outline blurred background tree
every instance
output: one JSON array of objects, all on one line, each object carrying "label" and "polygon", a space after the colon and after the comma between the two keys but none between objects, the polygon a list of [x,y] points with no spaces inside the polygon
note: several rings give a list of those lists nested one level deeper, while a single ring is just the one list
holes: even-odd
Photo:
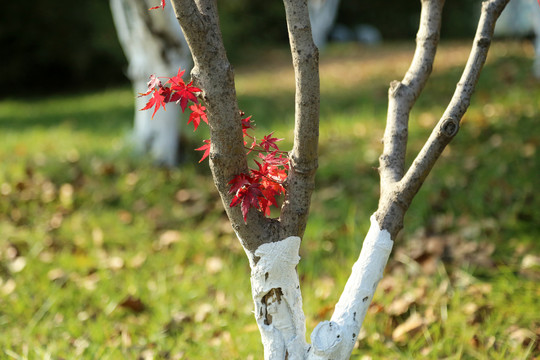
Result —
[{"label": "blurred background tree", "polygon": [[67,91],[100,87],[116,84],[126,81],[122,71],[126,66],[126,62],[117,39],[110,12],[108,2],[102,1],[83,0],[75,2],[67,0],[34,0],[30,1],[12,1],[4,2],[0,14],[0,47],[3,53],[0,69],[0,74],[3,84],[0,90],[0,96],[22,93],[29,95],[28,88],[32,93],[47,94],[52,92]]},{"label": "blurred background tree", "polygon": [[[15,94],[28,94],[28,87],[37,95],[119,85],[129,83],[124,75],[127,64],[118,41],[111,16],[108,1],[81,0],[76,2],[65,0],[33,0],[29,2],[5,2],[0,16],[0,46],[3,51],[0,73],[4,85],[0,90],[0,96]],[[234,62],[239,62],[251,54],[251,50],[275,46],[288,46],[283,6],[280,1],[264,2],[245,0],[228,0],[220,2],[222,29],[230,58]],[[389,0],[384,2],[351,1],[343,0],[339,8],[336,23],[352,28],[359,24],[368,24],[377,28],[385,41],[409,38],[415,35],[420,6],[420,1]],[[453,38],[470,37],[474,30],[472,25],[478,11],[478,1],[456,0],[446,3],[443,24],[447,24],[442,30],[442,38]]]}]

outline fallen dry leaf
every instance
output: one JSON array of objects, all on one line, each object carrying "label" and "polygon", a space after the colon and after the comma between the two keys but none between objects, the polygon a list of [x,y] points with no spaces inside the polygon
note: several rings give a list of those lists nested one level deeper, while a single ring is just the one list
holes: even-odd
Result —
[{"label": "fallen dry leaf", "polygon": [[327,319],[334,309],[334,305],[330,304],[325,306],[324,306],[317,311],[317,319],[321,320],[326,319]]},{"label": "fallen dry leaf", "polygon": [[9,279],[3,283],[2,282],[0,277],[0,292],[4,295],[6,296],[11,294],[15,289],[16,287],[16,283],[13,279]]},{"label": "fallen dry leaf", "polygon": [[540,280],[540,256],[530,254],[526,254],[523,258],[520,265],[520,275],[524,276],[532,280]]},{"label": "fallen dry leaf", "polygon": [[132,268],[137,268],[141,267],[144,262],[145,262],[147,257],[145,253],[141,252],[139,252],[129,260],[129,266]]},{"label": "fallen dry leaf", "polygon": [[394,342],[402,343],[409,339],[417,333],[424,325],[424,320],[419,313],[413,313],[405,322],[397,326],[392,333],[392,338]]},{"label": "fallen dry leaf", "polygon": [[135,313],[139,313],[143,312],[146,308],[145,304],[138,298],[134,297],[130,295],[127,297],[121,302],[119,304],[120,307],[130,310]]},{"label": "fallen dry leaf", "polygon": [[65,279],[67,277],[65,271],[59,268],[53,268],[55,269],[51,269],[47,274],[47,278],[48,276],[49,280],[53,281]]},{"label": "fallen dry leaf", "polygon": [[194,316],[195,323],[196,322],[201,323],[205,321],[205,320],[212,311],[214,309],[213,306],[207,303],[203,303],[198,307]]},{"label": "fallen dry leaf", "polygon": [[216,256],[215,256],[208,258],[205,263],[205,265],[206,269],[209,274],[215,274],[219,272],[223,269],[223,263],[222,259]]},{"label": "fallen dry leaf", "polygon": [[190,201],[196,201],[202,198],[201,192],[195,189],[179,189],[175,195],[175,198],[178,202],[182,203]]},{"label": "fallen dry leaf", "polygon": [[9,263],[8,264],[9,270],[13,273],[17,273],[22,271],[26,266],[27,262],[26,263],[26,258],[22,256],[19,256]]},{"label": "fallen dry leaf", "polygon": [[104,234],[101,228],[97,227],[99,228],[93,228],[92,231],[92,239],[95,246],[100,247],[103,245],[104,235]]},{"label": "fallen dry leaf", "polygon": [[156,247],[157,249],[155,250],[160,250],[164,248],[168,248],[171,245],[180,241],[182,237],[182,235],[179,231],[175,230],[165,230],[160,236]]},{"label": "fallen dry leaf", "polygon": [[475,312],[470,315],[469,316],[468,320],[468,324],[472,325],[480,323],[483,323],[488,316],[492,311],[493,306],[487,305],[483,305],[479,307],[478,307]]},{"label": "fallen dry leaf", "polygon": [[522,346],[527,346],[536,339],[536,334],[529,329],[524,328],[520,328],[516,326],[511,326],[507,331],[509,334],[509,338],[510,344],[515,347]]},{"label": "fallen dry leaf", "polygon": [[416,302],[416,297],[411,292],[407,292],[401,296],[396,299],[394,299],[386,311],[389,315],[398,316],[403,314],[408,311],[409,307]]},{"label": "fallen dry leaf", "polygon": [[117,256],[110,256],[112,257],[107,257],[103,259],[104,265],[106,268],[113,270],[119,270],[123,268],[124,266],[124,261],[121,257]]},{"label": "fallen dry leaf", "polygon": [[133,220],[133,216],[129,211],[125,210],[121,210],[119,211],[118,212],[118,216],[120,221],[125,224],[131,224],[132,220]]},{"label": "fallen dry leaf", "polygon": [[176,334],[181,333],[183,330],[185,324],[193,321],[192,317],[187,314],[188,313],[182,312],[178,312],[172,315],[172,319],[165,325],[164,329],[167,333]]}]

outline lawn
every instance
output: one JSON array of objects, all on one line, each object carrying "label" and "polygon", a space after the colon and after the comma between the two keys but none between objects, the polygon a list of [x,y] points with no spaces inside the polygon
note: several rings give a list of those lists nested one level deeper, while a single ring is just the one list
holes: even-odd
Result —
[{"label": "lawn", "polygon": [[[193,151],[208,134],[194,134],[186,125],[182,134],[185,162],[177,169],[155,168],[148,159],[134,153],[129,145],[133,97],[128,87],[91,93],[40,98],[0,99],[0,359],[262,359],[262,348],[253,315],[247,259],[226,218],[206,163],[196,164],[200,154]],[[531,78],[533,46],[525,42],[496,42],[493,47],[459,134],[445,152],[412,204],[365,323],[352,358],[358,359],[540,359],[540,237],[539,158],[540,83]],[[310,219],[302,245],[299,269],[309,335],[318,322],[329,318],[357,255],[378,200],[378,162],[386,114],[388,82],[402,77],[414,50],[412,44],[397,43],[371,48],[336,45],[321,55],[321,127],[319,168]],[[240,107],[254,119],[261,133],[268,131],[286,139],[282,148],[291,147],[294,100],[293,72],[287,52],[277,49],[236,67],[236,81]],[[411,115],[409,162],[420,148],[451,97],[469,50],[466,43],[444,43],[439,51],[432,78]]]}]

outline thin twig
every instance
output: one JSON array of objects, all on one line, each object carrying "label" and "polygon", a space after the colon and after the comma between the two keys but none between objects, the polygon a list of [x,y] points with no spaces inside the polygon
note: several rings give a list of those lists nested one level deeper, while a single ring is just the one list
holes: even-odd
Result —
[{"label": "thin twig", "polygon": [[482,11],[472,49],[463,73],[452,98],[445,112],[402,180],[400,186],[402,190],[403,201],[410,202],[446,146],[458,132],[461,120],[468,107],[486,59],[493,35],[494,27],[497,19],[509,0],[492,0],[483,2]]},{"label": "thin twig", "polygon": [[415,53],[409,69],[401,82],[397,81],[392,82],[389,91],[389,100],[387,120],[383,141],[384,145],[383,153],[380,158],[380,166],[381,186],[383,190],[401,179],[404,173],[405,159],[408,135],[408,124],[410,111],[425,85],[431,73],[439,39],[442,11],[445,0],[422,0],[422,8],[419,29],[417,35]]}]

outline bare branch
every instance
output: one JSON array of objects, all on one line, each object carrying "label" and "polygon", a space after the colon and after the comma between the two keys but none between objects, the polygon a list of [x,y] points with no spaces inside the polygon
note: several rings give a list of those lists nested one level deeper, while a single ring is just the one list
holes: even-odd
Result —
[{"label": "bare branch", "polygon": [[229,187],[228,182],[236,175],[242,173],[248,173],[246,154],[244,148],[240,113],[238,108],[234,80],[234,73],[226,55],[219,26],[216,0],[172,0],[174,9],[192,53],[194,61],[194,66],[191,74],[194,81],[203,91],[202,95],[207,109],[212,144],[209,159],[214,181],[222,199],[224,206],[232,225],[245,248],[250,251],[254,251],[263,243],[279,240],[276,236],[273,222],[266,219],[259,211],[249,211],[247,225],[244,221],[239,207],[230,208],[230,204],[233,194],[229,194]]},{"label": "bare branch", "polygon": [[440,34],[441,17],[444,0],[422,0],[422,8],[419,29],[417,35],[415,53],[409,69],[401,82],[395,81],[391,83],[389,90],[389,99],[387,123],[383,140],[384,146],[383,153],[380,158],[380,165],[381,187],[383,191],[392,184],[400,180],[404,173],[405,160],[408,132],[408,124],[410,111],[425,85],[431,73]]},{"label": "bare branch", "polygon": [[403,217],[412,200],[435,163],[446,146],[458,132],[460,122],[470,103],[471,97],[486,59],[493,34],[494,27],[497,19],[509,0],[485,0],[482,5],[482,11],[470,56],[455,92],[445,112],[424,146],[419,153],[410,168],[400,181],[381,192],[381,197],[376,215],[377,220],[382,229],[388,229],[393,240],[402,227]]},{"label": "bare branch", "polygon": [[429,138],[402,180],[403,200],[409,203],[419,188],[446,146],[458,132],[461,120],[468,107],[486,59],[493,34],[494,27],[497,19],[509,0],[491,0],[483,2],[482,11],[472,49],[463,73],[450,102],[441,119],[435,127]]},{"label": "bare branch", "polygon": [[291,169],[288,176],[288,195],[282,208],[281,216],[283,237],[294,235],[302,237],[306,225],[311,196],[314,186],[315,173],[318,163],[319,107],[320,96],[318,58],[318,50],[313,43],[307,1],[284,0],[292,56],[295,73],[296,90],[295,109],[295,126],[294,145],[290,155]]}]

